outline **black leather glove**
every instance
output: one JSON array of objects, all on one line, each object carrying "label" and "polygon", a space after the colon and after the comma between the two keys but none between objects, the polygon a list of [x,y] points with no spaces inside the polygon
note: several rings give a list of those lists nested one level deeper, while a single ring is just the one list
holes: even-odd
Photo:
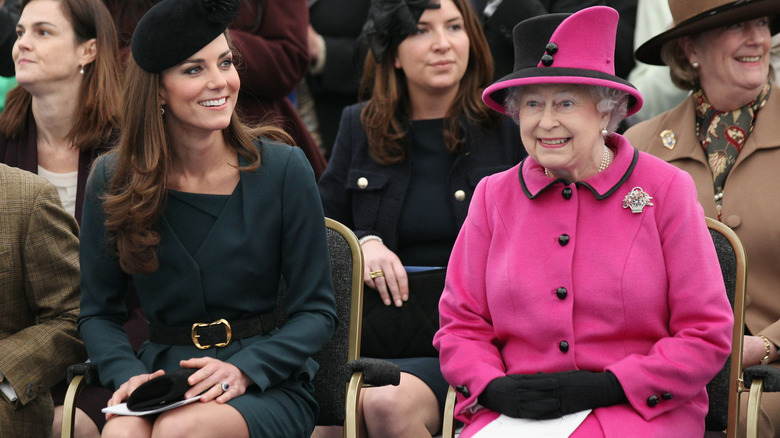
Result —
[{"label": "black leather glove", "polygon": [[541,373],[529,375],[517,374],[497,378],[490,382],[478,399],[480,404],[491,410],[516,418],[526,418],[541,419],[558,418],[567,414],[593,408],[610,406],[627,402],[627,398],[617,378],[610,372],[595,372],[575,370],[555,373]]}]

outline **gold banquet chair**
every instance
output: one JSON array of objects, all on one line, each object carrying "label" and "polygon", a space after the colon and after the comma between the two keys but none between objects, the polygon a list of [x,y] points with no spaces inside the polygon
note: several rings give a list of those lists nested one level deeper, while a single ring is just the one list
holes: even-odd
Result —
[{"label": "gold banquet chair", "polygon": [[[735,232],[722,223],[710,218],[705,219],[714,243],[721,267],[727,294],[734,311],[734,325],[732,337],[732,353],[720,371],[707,386],[709,396],[709,410],[705,420],[706,438],[717,437],[737,438],[741,392],[747,391],[742,379],[742,355],[744,328],[744,307],[747,276],[747,262],[745,250]],[[766,367],[774,371],[773,391],[780,390],[780,371],[770,366],[757,366],[746,369],[746,376],[751,369],[756,371],[756,380],[752,380],[750,400],[748,407],[748,431],[747,438],[757,438],[758,416],[757,404],[760,400],[763,377],[771,372]],[[455,434],[454,409],[457,395],[455,390],[450,386],[446,401],[443,422],[442,438],[453,438]]]},{"label": "gold banquet chair", "polygon": [[[362,366],[351,366],[359,356],[362,310],[363,278],[363,261],[362,252],[358,240],[348,227],[330,218],[325,218],[332,276],[339,322],[332,339],[324,348],[313,357],[321,366],[314,379],[315,395],[320,407],[317,425],[344,425],[344,437],[357,438],[356,421],[358,393],[352,394],[353,408],[347,409],[347,381],[351,380],[362,384],[364,380],[363,372],[351,370]],[[76,398],[85,384],[100,385],[99,380],[94,367],[87,363],[72,365],[68,370],[68,378],[70,382],[66,395],[63,409],[62,438],[73,438]],[[285,318],[281,306],[277,311],[277,319],[281,325]],[[285,290],[283,283],[280,287],[279,303],[281,303]]]}]

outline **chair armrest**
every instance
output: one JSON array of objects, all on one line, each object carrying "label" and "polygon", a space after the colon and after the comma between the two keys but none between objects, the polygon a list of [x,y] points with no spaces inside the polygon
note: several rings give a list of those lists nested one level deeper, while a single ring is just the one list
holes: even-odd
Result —
[{"label": "chair armrest", "polygon": [[102,386],[100,383],[97,369],[91,362],[83,362],[70,365],[66,371],[66,381],[69,385],[75,376],[84,376],[84,380],[87,385],[94,386]]},{"label": "chair armrest", "polygon": [[373,386],[384,386],[388,385],[397,386],[400,382],[400,367],[396,364],[385,360],[366,358],[360,358],[347,363],[352,373],[359,372],[363,372],[363,379],[365,384]]},{"label": "chair armrest", "polygon": [[66,371],[66,380],[68,384],[63,404],[61,434],[61,438],[72,438],[74,435],[76,406],[76,402],[81,391],[86,385],[95,386],[100,386],[97,368],[88,362],[83,362],[70,365]]},{"label": "chair armrest", "polygon": [[774,367],[767,365],[754,365],[743,370],[743,378],[745,387],[750,389],[748,398],[746,436],[748,438],[754,438],[758,437],[758,426],[761,400],[763,392],[776,392],[780,391],[780,370]]},{"label": "chair armrest", "polygon": [[745,386],[750,389],[752,382],[756,379],[761,379],[763,382],[763,392],[780,392],[780,369],[769,365],[754,365],[743,370]]},{"label": "chair armrest", "polygon": [[358,418],[361,389],[365,386],[383,386],[390,385],[397,386],[400,382],[400,369],[398,365],[388,361],[379,359],[361,358],[346,363],[351,371],[347,386],[345,417],[344,438],[358,438]]}]

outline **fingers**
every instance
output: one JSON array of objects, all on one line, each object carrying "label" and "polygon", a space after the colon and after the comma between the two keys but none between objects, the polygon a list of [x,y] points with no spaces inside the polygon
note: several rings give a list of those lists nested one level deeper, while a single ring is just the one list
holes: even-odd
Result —
[{"label": "fingers", "polygon": [[251,382],[242,371],[233,365],[214,358],[205,357],[181,361],[180,366],[187,368],[200,368],[188,378],[188,383],[192,386],[185,394],[185,398],[195,397],[200,394],[202,403],[217,399],[217,401],[223,403],[244,393]]},{"label": "fingers", "polygon": [[378,291],[383,302],[387,306],[394,304],[398,307],[402,306],[404,301],[408,301],[408,281],[406,272],[398,256],[382,244],[376,241],[370,241],[363,244],[364,262],[364,281],[366,285]]},{"label": "fingers", "polygon": [[[408,301],[409,292],[408,291],[408,280],[406,272],[402,265],[400,263],[391,265],[385,269],[377,268],[369,271],[369,278],[365,283],[378,291],[384,304],[388,306],[393,304],[397,307],[401,307],[405,301]],[[372,274],[376,278],[370,278]],[[376,274],[381,272],[381,276]]]},{"label": "fingers", "polygon": [[[133,391],[146,382],[154,378],[164,374],[164,370],[158,370],[151,374],[144,374],[132,377],[128,381],[124,383],[113,393],[111,398],[107,401],[107,406],[111,406],[119,404],[125,401]],[[114,416],[113,414],[106,414],[106,418],[107,420]]]},{"label": "fingers", "polygon": [[399,259],[398,263],[393,263],[389,272],[385,274],[387,288],[389,289],[389,293],[392,297],[392,301],[396,307],[401,307],[404,302],[408,300],[408,281],[406,272],[402,264],[401,266]]}]

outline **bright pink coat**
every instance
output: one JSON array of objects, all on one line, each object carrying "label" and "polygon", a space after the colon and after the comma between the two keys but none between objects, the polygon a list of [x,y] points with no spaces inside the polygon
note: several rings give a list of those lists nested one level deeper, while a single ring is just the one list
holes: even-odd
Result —
[{"label": "bright pink coat", "polygon": [[[594,410],[585,423],[597,421],[606,437],[702,437],[708,402],[705,386],[723,365],[730,351],[733,319],[717,258],[690,175],[648,154],[636,151],[623,137],[615,134],[609,138],[616,158],[606,170],[580,183],[567,185],[546,177],[543,168],[529,157],[513,169],[484,178],[477,187],[466,219],[451,255],[445,289],[440,300],[440,328],[434,339],[445,379],[459,391],[455,417],[467,424],[460,438],[468,438],[499,414],[479,406],[476,399],[492,379],[509,374],[582,370],[614,372],[630,403]],[[624,197],[637,186],[653,198],[640,214],[623,207]]]}]

